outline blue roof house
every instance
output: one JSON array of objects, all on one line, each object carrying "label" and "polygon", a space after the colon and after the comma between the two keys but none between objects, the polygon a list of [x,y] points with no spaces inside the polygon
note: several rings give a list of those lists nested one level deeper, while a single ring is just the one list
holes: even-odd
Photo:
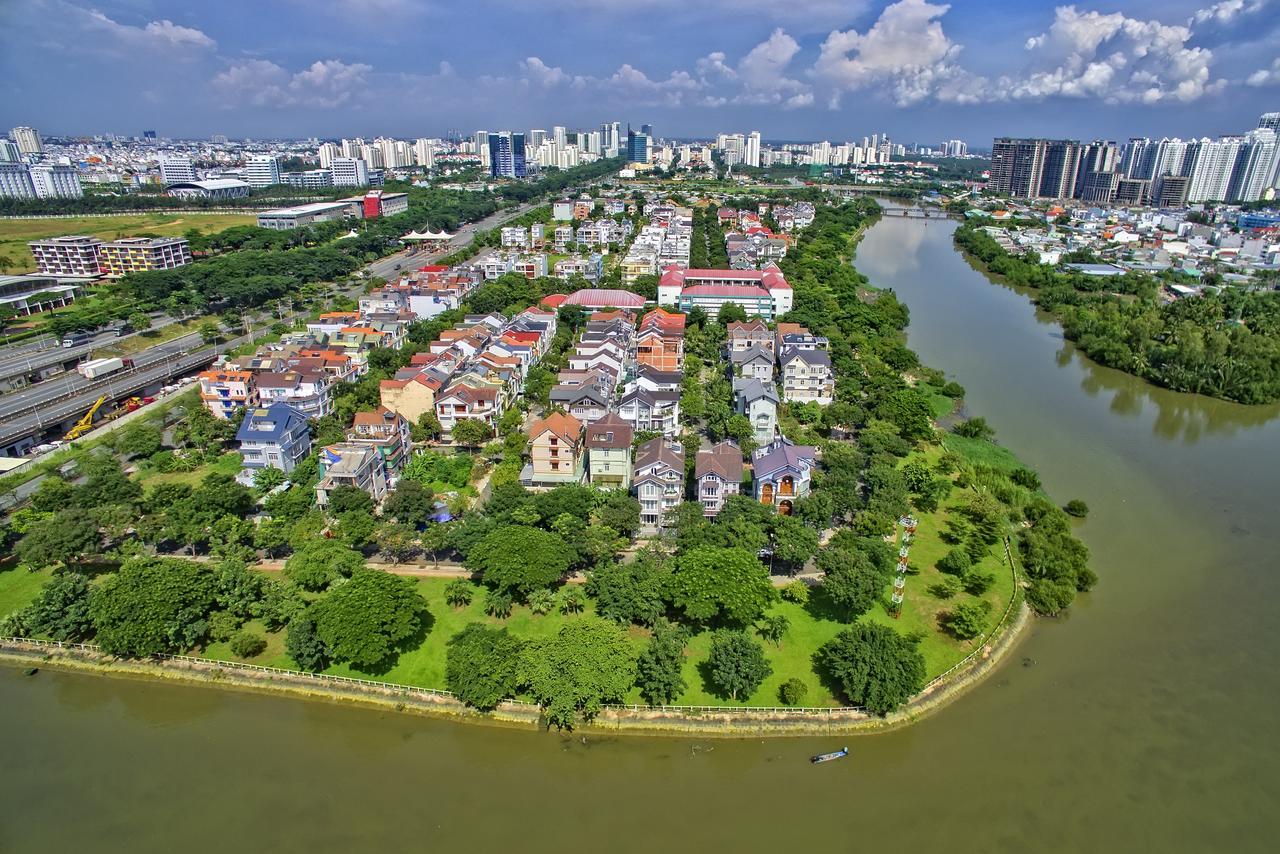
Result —
[{"label": "blue roof house", "polygon": [[266,467],[278,468],[287,473],[292,472],[299,461],[310,453],[311,442],[307,418],[297,409],[282,402],[248,410],[236,436],[240,446],[243,469],[251,472]]}]

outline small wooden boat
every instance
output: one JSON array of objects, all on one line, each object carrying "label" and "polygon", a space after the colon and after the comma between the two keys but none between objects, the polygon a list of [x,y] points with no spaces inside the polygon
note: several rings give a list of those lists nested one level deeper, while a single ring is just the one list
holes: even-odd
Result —
[{"label": "small wooden boat", "polygon": [[816,764],[827,762],[843,758],[848,755],[849,749],[845,747],[837,751],[815,755],[811,759],[811,763]]}]

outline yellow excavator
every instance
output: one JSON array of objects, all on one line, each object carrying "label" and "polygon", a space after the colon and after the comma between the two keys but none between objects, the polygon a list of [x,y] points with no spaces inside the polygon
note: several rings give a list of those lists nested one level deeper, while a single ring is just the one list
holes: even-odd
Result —
[{"label": "yellow excavator", "polygon": [[70,441],[76,439],[93,428],[93,419],[98,410],[103,406],[107,399],[107,395],[101,395],[84,416],[65,434],[64,441]]}]

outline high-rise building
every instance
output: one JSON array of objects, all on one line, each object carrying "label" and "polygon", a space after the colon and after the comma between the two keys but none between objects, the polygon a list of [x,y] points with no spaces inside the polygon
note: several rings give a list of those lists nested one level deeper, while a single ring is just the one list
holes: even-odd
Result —
[{"label": "high-rise building", "polygon": [[1185,207],[1187,203],[1190,179],[1184,176],[1166,175],[1158,179],[1150,200],[1156,207],[1167,208],[1178,208]]},{"label": "high-rise building", "polygon": [[1244,134],[1244,143],[1237,157],[1228,191],[1227,200],[1235,202],[1252,202],[1262,199],[1267,190],[1273,187],[1278,177],[1277,172],[1280,167],[1280,145],[1277,141],[1277,132],[1269,128],[1260,128]]},{"label": "high-rise building", "polygon": [[21,154],[43,154],[43,148],[38,131],[29,127],[14,127],[11,132],[11,138],[17,145]]},{"label": "high-rise building", "polygon": [[155,130],[144,130],[142,136],[144,143],[155,143],[157,140],[157,135]]},{"label": "high-rise building", "polygon": [[424,138],[420,138],[415,141],[413,150],[415,164],[429,170],[434,168],[434,161],[435,149],[430,139]]},{"label": "high-rise building", "polygon": [[641,133],[645,134],[647,138],[653,139],[653,130],[652,125],[647,123],[641,125]]},{"label": "high-rise building", "polygon": [[42,164],[30,167],[31,178],[37,196],[41,198],[80,198],[84,196],[79,176],[75,168],[67,165],[56,165]]},{"label": "high-rise building", "polygon": [[493,134],[487,134],[487,146],[489,153],[490,174],[495,177],[522,178],[526,176],[526,157],[524,132],[501,131]]},{"label": "high-rise building", "polygon": [[362,158],[364,142],[360,137],[355,139],[341,139],[341,156],[348,158]]},{"label": "high-rise building", "polygon": [[1231,177],[1245,141],[1240,137],[1226,137],[1218,140],[1204,138],[1189,143],[1187,152],[1190,168],[1184,171],[1191,178],[1187,198],[1188,203],[1230,200]]},{"label": "high-rise building", "polygon": [[252,187],[266,187],[276,185],[281,183],[279,158],[273,155],[255,155],[247,159],[245,172],[247,183]]},{"label": "high-rise building", "polygon": [[761,135],[759,131],[752,131],[747,138],[745,149],[744,162],[746,166],[757,167],[761,166],[760,159]]},{"label": "high-rise building", "polygon": [[0,141],[0,162],[15,163],[21,161],[21,153],[16,143],[5,139]]},{"label": "high-rise building", "polygon": [[160,157],[160,174],[162,182],[167,184],[192,182],[196,180],[196,176],[190,158],[184,155],[174,154]]},{"label": "high-rise building", "polygon": [[1111,202],[1118,177],[1117,169],[1119,162],[1118,146],[1112,141],[1095,140],[1081,147],[1072,197],[1086,201],[1101,203]]},{"label": "high-rise building", "polygon": [[649,163],[649,137],[642,132],[628,130],[626,152],[628,163]]},{"label": "high-rise building", "polygon": [[333,186],[353,186],[360,187],[369,185],[368,167],[363,159],[349,157],[335,157],[330,164]]},{"label": "high-rise building", "polygon": [[563,150],[568,145],[567,132],[566,127],[562,126],[553,126],[552,136],[553,142],[557,151]]},{"label": "high-rise building", "polygon": [[334,158],[342,156],[340,146],[327,142],[320,145],[318,149],[319,162],[322,169],[329,169]]},{"label": "high-rise building", "polygon": [[585,134],[585,143],[584,147],[586,151],[594,155],[602,155],[604,148],[602,137],[602,133],[597,131],[593,131]]},{"label": "high-rise building", "polygon": [[489,164],[491,160],[489,144],[490,135],[488,131],[481,130],[476,132],[473,137],[475,152],[481,159],[482,164]]},{"label": "high-rise building", "polygon": [[1258,129],[1270,129],[1280,134],[1280,112],[1269,112],[1261,115],[1258,124]]},{"label": "high-rise building", "polygon": [[0,163],[0,198],[16,198],[27,199],[36,198],[36,192],[29,169],[23,163]]},{"label": "high-rise building", "polygon": [[993,141],[990,187],[997,192],[1019,198],[1071,198],[1076,190],[1082,146],[1076,141],[1063,140],[998,138]]},{"label": "high-rise building", "polygon": [[527,142],[530,148],[535,150],[539,148],[548,137],[547,133],[545,129],[532,129],[529,133]]}]

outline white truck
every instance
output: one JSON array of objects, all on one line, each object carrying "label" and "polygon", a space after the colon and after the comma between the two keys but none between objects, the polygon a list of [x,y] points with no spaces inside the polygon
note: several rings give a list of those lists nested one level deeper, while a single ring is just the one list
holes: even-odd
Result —
[{"label": "white truck", "polygon": [[112,357],[87,361],[77,365],[77,370],[81,375],[90,380],[99,378],[123,369],[127,367],[132,367],[132,360],[116,357]]}]

